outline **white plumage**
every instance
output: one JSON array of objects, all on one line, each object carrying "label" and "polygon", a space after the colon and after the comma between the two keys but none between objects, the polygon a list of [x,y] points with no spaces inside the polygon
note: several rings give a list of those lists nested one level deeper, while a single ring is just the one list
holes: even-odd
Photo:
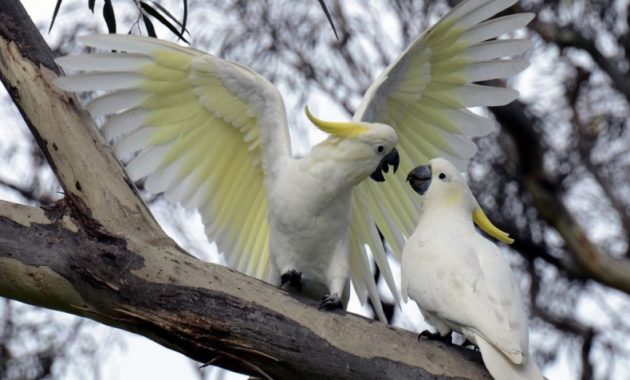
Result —
[{"label": "white plumage", "polygon": [[315,297],[348,294],[348,280],[352,279],[362,304],[370,297],[381,319],[385,319],[368,260],[370,251],[395,298],[398,294],[376,226],[388,240],[396,256],[418,220],[418,204],[404,184],[404,175],[389,175],[383,184],[366,179],[398,141],[402,171],[409,171],[413,165],[437,156],[449,157],[462,168],[477,149],[470,138],[492,132],[495,123],[468,111],[465,107],[506,104],[518,95],[514,90],[474,84],[474,81],[511,76],[527,66],[523,61],[498,59],[527,50],[529,43],[523,40],[491,40],[526,25],[532,15],[520,14],[487,20],[516,1],[468,0],[461,3],[417,40],[378,78],[368,90],[351,124],[326,129],[332,136],[316,146],[305,159],[292,159],[284,104],[277,90],[266,80],[245,66],[211,56],[198,50],[155,39],[128,35],[98,35],[81,38],[86,45],[111,52],[58,58],[60,66],[84,72],[57,79],[58,86],[69,91],[109,90],[86,105],[94,115],[111,115],[102,127],[103,134],[123,161],[133,181],[145,178],[146,189],[155,193],[163,192],[167,199],[200,210],[208,236],[226,256],[229,266],[279,285],[281,275],[293,269],[302,273],[304,290]]},{"label": "white plumage", "polygon": [[458,331],[479,346],[485,365],[496,380],[534,380],[543,378],[533,359],[529,356],[527,320],[516,281],[509,266],[502,256],[497,246],[476,231],[473,221],[473,214],[481,211],[465,181],[454,166],[444,159],[433,159],[424,170],[414,169],[409,176],[412,187],[421,194],[422,212],[417,227],[405,246],[402,256],[402,293],[405,300],[407,296],[416,301],[426,321],[435,326],[442,336],[452,331]]}]

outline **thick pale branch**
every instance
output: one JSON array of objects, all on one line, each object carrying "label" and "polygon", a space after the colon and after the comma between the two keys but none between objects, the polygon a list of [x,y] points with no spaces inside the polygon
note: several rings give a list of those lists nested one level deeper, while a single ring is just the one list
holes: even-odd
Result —
[{"label": "thick pale branch", "polygon": [[[18,0],[3,1],[0,11],[0,77],[34,136],[40,148],[56,175],[69,201],[68,205],[77,211],[77,216],[87,215],[99,223],[90,226],[95,234],[103,227],[110,232],[123,234],[130,230],[135,230],[139,239],[150,240],[163,235],[160,228],[137,195],[119,163],[113,156],[109,147],[104,142],[88,114],[80,109],[75,99],[53,86],[52,81],[60,71],[53,61],[52,53]],[[124,219],[127,224],[119,223]]]},{"label": "thick pale branch", "polygon": [[479,379],[489,378],[479,360],[479,355],[471,351],[437,342],[417,341],[416,334],[350,314],[318,311],[315,302],[293,298],[278,289],[224,267],[203,262],[182,254],[172,247],[145,245],[132,250],[126,241],[112,236],[89,236],[67,210],[60,207],[44,210],[0,201],[0,295],[34,304],[91,318],[107,324],[140,334],[202,362],[209,362],[242,372],[279,379],[401,379],[456,378]]}]

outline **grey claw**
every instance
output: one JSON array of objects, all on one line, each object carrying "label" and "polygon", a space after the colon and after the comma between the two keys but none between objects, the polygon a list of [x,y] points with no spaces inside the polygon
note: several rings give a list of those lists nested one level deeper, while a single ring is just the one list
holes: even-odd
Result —
[{"label": "grey claw", "polygon": [[446,335],[442,336],[439,332],[433,333],[427,330],[423,330],[418,336],[418,341],[423,338],[429,340],[438,340],[445,343],[452,343],[452,332],[450,332]]},{"label": "grey claw", "polygon": [[321,309],[330,310],[339,309],[343,309],[343,304],[339,296],[336,293],[332,295],[325,295],[321,300],[320,304],[318,308],[321,310]]},{"label": "grey claw", "polygon": [[290,288],[297,290],[299,292],[301,292],[302,288],[301,277],[302,279],[302,273],[294,269],[293,269],[281,275],[281,283],[280,287],[282,288],[284,285],[288,283]]}]

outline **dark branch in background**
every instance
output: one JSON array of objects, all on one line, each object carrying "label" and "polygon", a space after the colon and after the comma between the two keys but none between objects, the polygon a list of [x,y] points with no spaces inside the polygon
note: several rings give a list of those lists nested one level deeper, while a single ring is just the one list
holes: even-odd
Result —
[{"label": "dark branch in background", "polygon": [[8,363],[10,358],[8,345],[4,342],[8,342],[10,338],[13,334],[12,330],[13,321],[12,310],[12,304],[10,300],[6,299],[2,299],[0,300],[3,304],[2,308],[3,314],[0,314],[0,375],[1,375],[7,372]]},{"label": "dark branch in background", "polygon": [[32,380],[73,377],[86,378],[97,377],[99,363],[103,355],[117,344],[116,340],[110,339],[111,335],[103,337],[97,341],[89,333],[94,324],[84,319],[69,320],[66,315],[63,319],[55,318],[52,313],[6,299],[0,299],[0,378],[4,380]]},{"label": "dark branch in background", "polygon": [[590,361],[590,355],[594,339],[596,335],[593,329],[589,329],[583,337],[582,353],[582,375],[581,380],[589,380],[593,379],[594,369],[593,371],[593,366]]},{"label": "dark branch in background", "polygon": [[527,114],[522,103],[516,101],[506,106],[490,108],[504,130],[511,135],[518,151],[519,177],[529,192],[540,216],[563,237],[567,249],[573,262],[585,278],[592,279],[605,285],[630,294],[630,260],[613,257],[602,252],[591,242],[583,228],[579,225],[564,203],[563,194],[560,184],[551,180],[543,165],[543,149],[540,143],[541,139],[533,129],[533,125],[544,125],[543,121],[537,120],[532,116]]},{"label": "dark branch in background", "polygon": [[568,48],[574,48],[586,51],[601,69],[610,77],[612,85],[630,101],[630,78],[627,73],[621,72],[618,68],[618,63],[613,63],[610,58],[605,56],[597,46],[594,40],[588,38],[572,25],[561,27],[557,25],[543,22],[536,19],[528,27],[535,31],[544,39],[548,42],[555,44],[561,49]]},{"label": "dark branch in background", "polygon": [[49,205],[54,202],[53,198],[48,194],[41,194],[35,187],[31,186],[27,188],[16,184],[0,177],[0,185],[14,191],[19,194],[24,198],[29,201],[34,202],[40,205]]},{"label": "dark branch in background", "polygon": [[534,263],[530,261],[527,266],[531,278],[530,295],[532,302],[532,313],[539,317],[546,322],[563,331],[569,332],[581,338],[583,343],[581,354],[582,354],[582,380],[588,380],[592,379],[593,368],[590,362],[589,357],[595,332],[593,328],[584,325],[574,319],[556,316],[544,307],[539,306],[538,298],[540,289],[540,279],[536,271]]},{"label": "dark branch in background", "polygon": [[619,217],[623,227],[626,232],[630,233],[630,215],[626,206],[621,198],[613,191],[613,186],[603,174],[602,168],[597,166],[592,159],[592,151],[595,145],[597,134],[589,132],[589,126],[584,124],[577,109],[578,99],[580,92],[590,77],[591,73],[577,67],[577,74],[575,79],[575,83],[567,88],[567,93],[568,101],[571,106],[571,122],[574,126],[577,150],[580,156],[583,165],[602,190]]}]

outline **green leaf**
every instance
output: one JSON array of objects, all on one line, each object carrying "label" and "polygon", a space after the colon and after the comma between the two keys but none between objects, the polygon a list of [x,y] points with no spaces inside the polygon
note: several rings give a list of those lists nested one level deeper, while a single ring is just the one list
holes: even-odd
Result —
[{"label": "green leaf", "polygon": [[116,31],[116,22],[114,10],[112,5],[111,0],[105,0],[103,8],[103,16],[106,22],[108,28],[108,32],[112,34],[117,32]]},{"label": "green leaf", "polygon": [[322,8],[332,28],[334,33],[337,40],[339,40],[339,38],[335,27],[330,13],[324,1],[325,0],[319,0],[320,5]]},{"label": "green leaf", "polygon": [[58,0],[56,4],[51,22],[48,33],[49,31],[49,34],[53,26],[59,10],[62,2],[62,0]]}]

